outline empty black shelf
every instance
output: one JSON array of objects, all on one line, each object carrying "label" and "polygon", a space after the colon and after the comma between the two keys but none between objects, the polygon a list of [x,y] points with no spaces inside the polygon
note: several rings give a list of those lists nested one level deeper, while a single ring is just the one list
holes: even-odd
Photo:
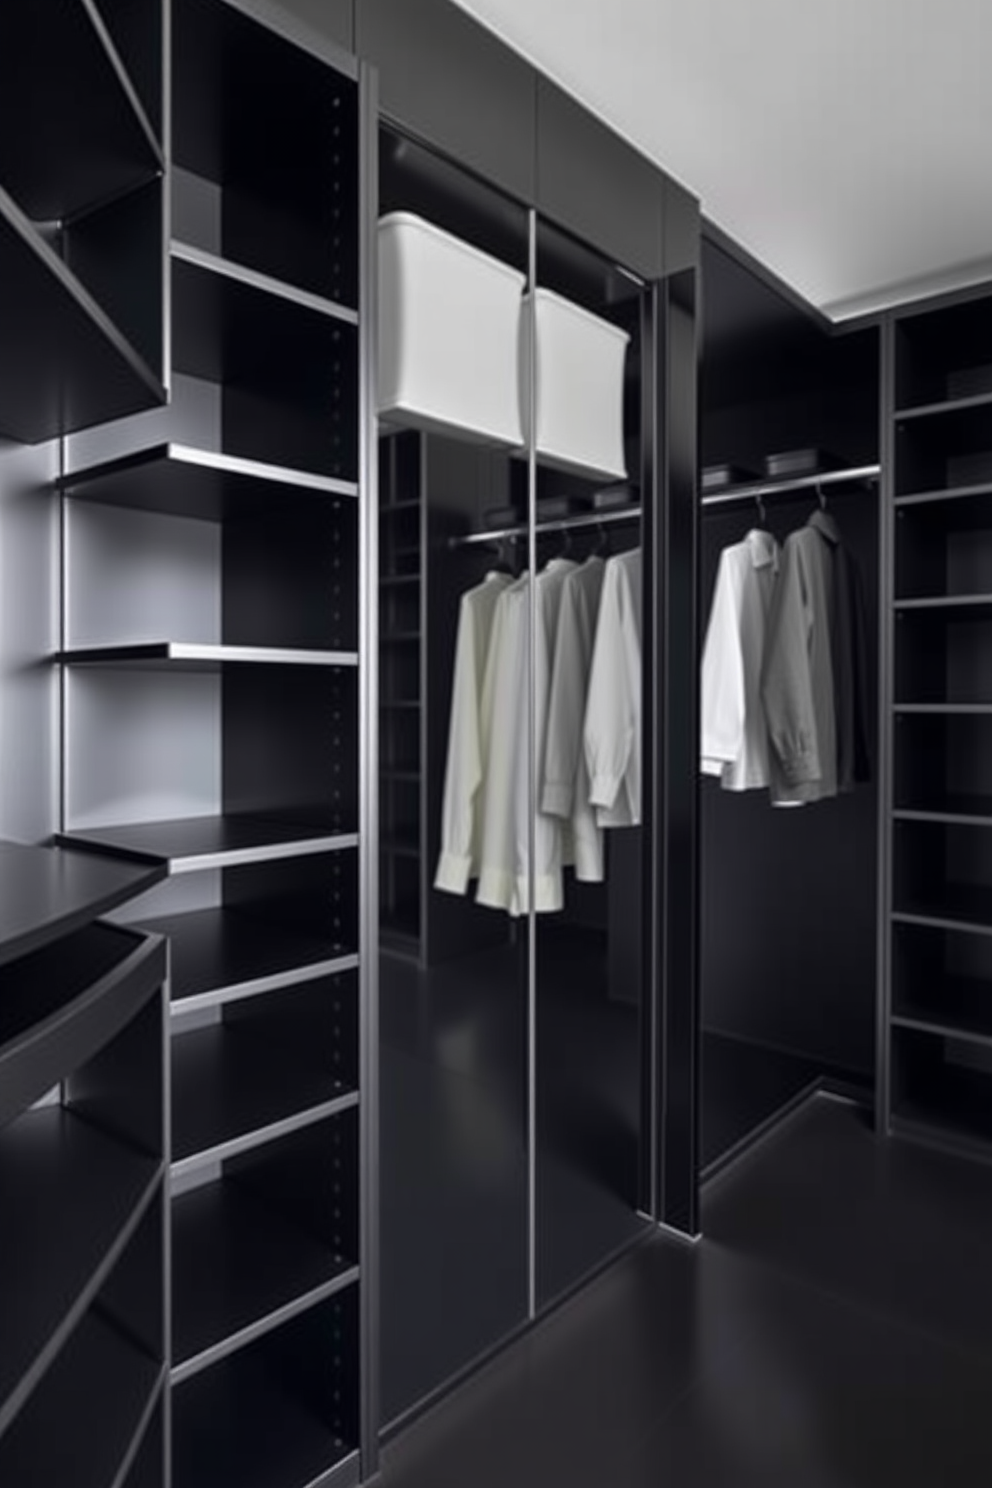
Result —
[{"label": "empty black shelf", "polygon": [[[161,381],[5,192],[0,187],[0,324],[4,325],[0,353],[0,435],[25,443],[36,443],[164,404],[167,395]],[[3,10],[23,10],[22,6],[3,6]]]},{"label": "empty black shelf", "polygon": [[172,1380],[175,1385],[359,1279],[355,1261],[336,1254],[324,1241],[286,1220],[230,1182],[216,1182],[176,1198],[172,1212],[174,1331]]},{"label": "empty black shelf", "polygon": [[6,1436],[0,1439],[0,1482],[9,1488],[120,1488],[164,1383],[164,1367],[132,1345],[115,1328],[93,1313],[84,1319],[32,1399]]},{"label": "empty black shelf", "polygon": [[992,797],[980,795],[962,795],[946,792],[934,792],[913,802],[896,806],[893,813],[895,819],[992,826]]},{"label": "empty black shelf", "polygon": [[0,965],[36,950],[50,942],[68,934],[150,888],[166,875],[163,868],[152,863],[143,867],[97,858],[86,852],[26,846],[0,841]]},{"label": "empty black shelf", "polygon": [[352,970],[359,965],[355,949],[265,918],[256,913],[221,907],[168,916],[145,923],[144,928],[169,937],[171,948],[171,987],[174,1010],[181,1012],[264,993],[286,985]]},{"label": "empty black shelf", "polygon": [[355,310],[246,266],[189,244],[173,240],[170,250],[173,260],[185,262],[253,289],[282,299],[292,304],[350,325],[358,325],[358,316]]},{"label": "empty black shelf", "polygon": [[337,851],[358,846],[357,834],[341,832],[315,821],[312,826],[278,817],[233,814],[216,817],[201,817],[89,829],[65,835],[59,841],[98,852],[118,853],[136,861],[163,865],[172,874]]},{"label": "empty black shelf", "polygon": [[992,889],[971,885],[948,883],[931,899],[909,894],[897,900],[893,913],[895,918],[901,921],[926,923],[941,927],[974,929],[982,933],[992,934]]},{"label": "empty black shelf", "polygon": [[380,846],[384,855],[414,858],[419,860],[423,856],[420,842],[416,838],[386,837],[381,840]]},{"label": "empty black shelf", "polygon": [[0,969],[0,1128],[23,1112],[49,1090],[87,1062],[123,1029],[166,978],[165,945],[124,930],[96,923]]},{"label": "empty black shelf", "polygon": [[928,703],[914,703],[898,702],[893,705],[893,712],[910,715],[961,716],[972,715],[977,716],[992,715],[992,703],[954,703],[950,702]]},{"label": "empty black shelf", "polygon": [[0,1134],[0,1191],[3,1214],[0,1238],[0,1434],[35,1384],[100,1285],[138,1222],[161,1179],[162,1165],[111,1139],[64,1108],[48,1107],[27,1113]]},{"label": "empty black shelf", "polygon": [[213,1160],[221,1160],[355,1106],[359,1096],[338,1078],[315,1050],[306,1061],[293,1051],[237,1027],[217,1025],[175,1037],[172,1042],[173,1172],[175,1176]]},{"label": "empty black shelf", "polygon": [[298,648],[283,648],[160,641],[109,646],[73,648],[59,654],[61,660],[73,666],[109,666],[140,669],[164,668],[187,671],[215,671],[226,665],[261,665],[353,668],[358,666],[358,653]]},{"label": "empty black shelf", "polygon": [[893,1127],[911,1134],[928,1136],[955,1146],[969,1148],[987,1157],[992,1156],[992,1077],[960,1066],[948,1071],[946,1067],[941,1073],[929,1072],[926,1090],[920,1088],[895,1099],[893,1106]]},{"label": "empty black shelf", "polygon": [[174,1480],[185,1488],[218,1488],[227,1484],[250,1488],[356,1488],[360,1478],[358,1452],[344,1440],[260,1360],[248,1357],[231,1361],[180,1386],[174,1394]]},{"label": "empty black shelf", "polygon": [[892,1021],[897,1025],[992,1046],[992,985],[974,978],[954,977],[940,977],[925,996],[911,992],[897,994]]},{"label": "empty black shelf", "polygon": [[0,7],[0,55],[4,60],[0,90],[0,179],[24,212],[36,221],[63,220],[153,178],[165,168],[162,152],[93,0],[30,0],[29,4],[8,3]]},{"label": "empty black shelf", "polygon": [[324,501],[329,496],[358,497],[356,483],[176,444],[166,443],[65,476],[61,486],[71,497],[111,505],[213,521],[285,510],[288,502]]}]

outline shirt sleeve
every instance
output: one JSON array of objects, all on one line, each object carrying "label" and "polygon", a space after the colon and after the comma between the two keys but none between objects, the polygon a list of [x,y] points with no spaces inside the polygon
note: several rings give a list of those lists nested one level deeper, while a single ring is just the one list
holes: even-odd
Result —
[{"label": "shirt sleeve", "polygon": [[482,780],[480,713],[482,679],[480,675],[476,622],[470,593],[462,597],[459,613],[441,827],[441,850],[435,880],[435,888],[457,894],[465,894],[473,869],[473,846],[476,795]]},{"label": "shirt sleeve", "polygon": [[568,819],[573,811],[576,779],[581,751],[585,706],[585,680],[576,584],[566,579],[562,590],[550,685],[547,725],[541,783],[540,807],[544,813]]},{"label": "shirt sleeve", "polygon": [[782,565],[773,596],[768,623],[761,689],[771,747],[779,762],[785,782],[791,787],[817,781],[822,777],[813,700],[811,665],[812,610],[804,561],[798,544],[787,542],[783,551]]},{"label": "shirt sleeve", "polygon": [[741,589],[735,578],[730,550],[725,550],[721,556],[703,651],[701,687],[701,768],[704,774],[721,775],[725,766],[737,760],[743,746],[746,705],[744,668],[741,638]]},{"label": "shirt sleeve", "polygon": [[589,680],[584,730],[584,747],[590,783],[589,804],[609,809],[614,806],[631,758],[637,721],[637,701],[631,689],[631,671],[626,653],[628,623],[625,628],[625,597],[623,591],[621,565],[612,561],[606,567]]}]

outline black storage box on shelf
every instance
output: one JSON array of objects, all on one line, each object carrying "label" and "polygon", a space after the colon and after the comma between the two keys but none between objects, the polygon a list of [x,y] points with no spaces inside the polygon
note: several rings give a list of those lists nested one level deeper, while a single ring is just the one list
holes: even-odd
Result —
[{"label": "black storage box on shelf", "polygon": [[755,481],[759,478],[756,473],[743,467],[727,463],[721,463],[705,467],[702,471],[701,480],[701,488],[704,493],[714,492]]},{"label": "black storage box on shelf", "polygon": [[832,455],[818,448],[809,447],[774,453],[765,457],[765,474],[768,479],[795,479],[811,476],[837,468],[840,462]]},{"label": "black storage box on shelf", "polygon": [[537,497],[535,508],[537,522],[560,520],[580,513],[588,509],[588,502],[584,499],[571,495],[555,495],[544,497]]},{"label": "black storage box on shelf", "polygon": [[516,507],[510,505],[485,509],[483,513],[483,526],[487,529],[496,530],[521,524],[524,519],[521,513]]},{"label": "black storage box on shelf", "polygon": [[638,505],[640,500],[638,487],[628,482],[624,482],[603,488],[592,494],[591,504],[594,511],[609,511]]}]

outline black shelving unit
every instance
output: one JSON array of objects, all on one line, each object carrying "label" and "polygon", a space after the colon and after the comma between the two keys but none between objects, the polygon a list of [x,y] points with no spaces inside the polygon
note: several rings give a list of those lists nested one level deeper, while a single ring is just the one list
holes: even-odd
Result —
[{"label": "black shelving unit", "polygon": [[165,10],[163,0],[142,0],[126,22],[113,4],[109,24],[94,0],[39,0],[38,5],[5,7],[0,26],[0,312],[5,328],[0,360],[0,434],[24,442],[38,442],[163,403],[164,397],[165,182],[162,93]]},{"label": "black shelving unit", "polygon": [[[363,792],[368,792],[365,453],[364,317],[360,278],[359,160],[369,112],[357,64],[328,50],[281,12],[241,0],[172,0],[171,409],[72,441],[61,485],[66,579],[59,656],[65,707],[64,841],[104,859],[152,866],[165,880],[128,917],[171,942],[171,1373],[160,1429],[172,1452],[172,1487],[260,1480],[269,1488],[357,1483],[361,1445],[375,1452],[360,1384],[367,1361],[363,1202],[362,1030],[369,987]],[[257,1417],[231,1405],[258,1388]]]},{"label": "black shelving unit", "polygon": [[992,583],[992,418],[991,300],[986,290],[944,299],[891,317],[888,424],[892,450],[889,638],[891,664],[890,789],[886,822],[888,923],[882,926],[883,984],[881,1122],[886,1129],[989,1157],[992,1151],[992,857]]},{"label": "black shelving unit", "polygon": [[167,1169],[164,1042],[165,941],[93,920],[156,882],[162,870],[104,863],[85,854],[4,844],[0,848],[0,978],[0,1182],[4,1195],[0,1234],[0,1478],[16,1488],[70,1481],[95,1488],[124,1484],[137,1455],[144,1448],[148,1488],[166,1488],[164,1451],[149,1449],[148,1426],[161,1404],[167,1375],[165,1287],[165,1184]]}]

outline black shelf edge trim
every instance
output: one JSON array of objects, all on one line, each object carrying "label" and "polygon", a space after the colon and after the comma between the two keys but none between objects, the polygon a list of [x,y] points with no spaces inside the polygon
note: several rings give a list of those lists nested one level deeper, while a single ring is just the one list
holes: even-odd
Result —
[{"label": "black shelf edge trim", "polygon": [[53,1331],[11,1395],[0,1406],[0,1439],[20,1413],[59,1355],[120,1259],[159,1192],[163,1191],[167,1175],[167,1165],[163,1162],[158,1165],[113,1241],[57,1328]]},{"label": "black shelf edge trim", "polygon": [[177,1020],[195,1012],[253,998],[271,992],[305,985],[309,982],[358,970],[360,966],[360,957],[356,952],[307,964],[263,977],[187,996],[174,996],[171,1006],[171,1017]]},{"label": "black shelf edge trim", "polygon": [[915,492],[898,495],[894,498],[894,506],[901,507],[936,504],[992,494],[992,482],[981,482],[983,483],[937,489],[921,492]]},{"label": "black shelf edge trim", "polygon": [[981,716],[992,715],[992,703],[936,703],[918,704],[897,702],[893,704],[893,711],[898,714],[917,715]]},{"label": "black shelf edge trim", "polygon": [[166,159],[162,145],[152,125],[96,4],[91,0],[82,0],[83,6],[117,79],[120,88],[148,144],[160,173],[166,170]]},{"label": "black shelf edge trim", "polygon": [[984,393],[961,398],[950,399],[928,404],[900,408],[895,411],[894,418],[899,422],[933,419],[971,410],[992,409],[992,393]]},{"label": "black shelf edge trim", "polygon": [[966,918],[955,918],[938,912],[892,910],[891,919],[893,923],[913,924],[936,929],[987,936],[992,935],[992,924]]},{"label": "black shelf edge trim", "polygon": [[893,1027],[907,1029],[929,1035],[954,1039],[971,1043],[988,1048],[992,1048],[992,1032],[984,1033],[978,1029],[925,1016],[908,1013],[892,1013],[890,1020]]},{"label": "black shelf edge trim", "polygon": [[223,1141],[208,1149],[191,1154],[172,1163],[171,1174],[173,1182],[203,1168],[232,1158],[355,1108],[359,1105],[359,1092],[349,1091],[344,1094],[276,1121]]},{"label": "black shelf edge trim", "polygon": [[280,466],[169,441],[89,467],[81,467],[62,476],[57,483],[60,490],[77,499],[86,499],[88,485],[116,477],[139,472],[155,464],[164,463],[197,468],[274,485],[294,486],[304,489],[358,499],[359,484],[290,467]]},{"label": "black shelf edge trim", "polygon": [[231,664],[252,665],[304,666],[321,668],[355,668],[360,664],[357,652],[315,650],[300,648],[273,648],[219,644],[199,644],[182,642],[158,641],[70,649],[57,653],[57,659],[65,665],[134,667],[168,665],[178,668],[212,668]]},{"label": "black shelf edge trim", "polygon": [[171,257],[207,272],[222,276],[253,289],[287,301],[301,308],[309,310],[328,318],[354,326],[358,325],[359,319],[357,311],[221,256],[174,239],[170,246]]},{"label": "black shelf edge trim", "polygon": [[972,607],[992,607],[992,594],[974,594],[970,595],[952,595],[907,599],[898,599],[894,601],[894,608],[898,611],[921,612],[947,610]]},{"label": "black shelf edge trim", "polygon": [[174,1366],[171,1371],[171,1384],[176,1386],[227,1358],[274,1330],[357,1283],[360,1277],[360,1268],[355,1264],[337,1276],[237,1331],[208,1348]]}]

